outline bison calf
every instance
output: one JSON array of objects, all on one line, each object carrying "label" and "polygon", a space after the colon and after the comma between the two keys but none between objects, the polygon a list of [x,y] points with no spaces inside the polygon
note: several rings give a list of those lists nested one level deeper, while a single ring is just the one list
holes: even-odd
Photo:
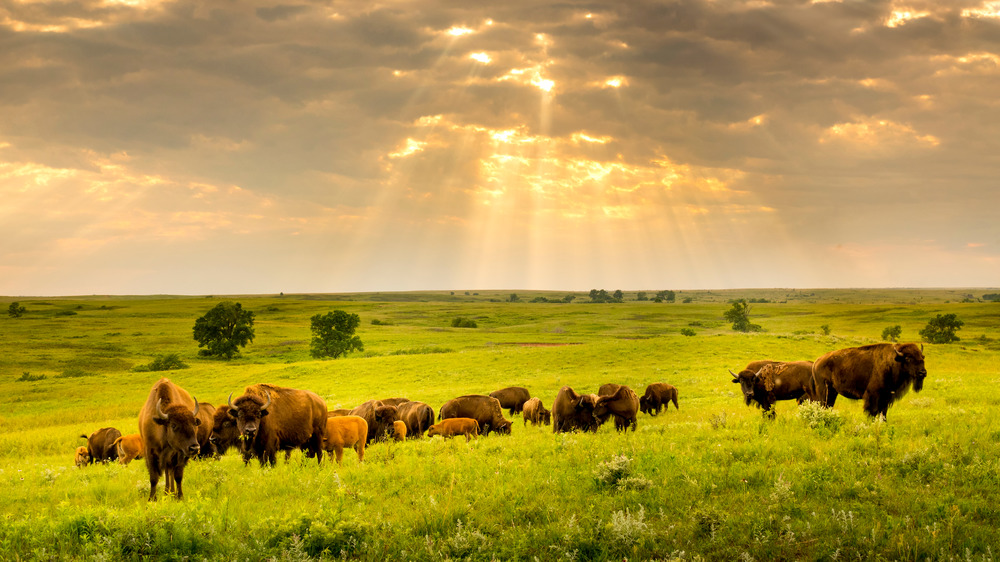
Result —
[{"label": "bison calf", "polygon": [[76,450],[74,462],[77,467],[82,467],[90,463],[90,456],[87,446],[78,446]]},{"label": "bison calf", "polygon": [[326,434],[323,440],[323,448],[329,453],[333,453],[337,463],[341,465],[344,447],[351,447],[355,449],[358,455],[359,462],[363,462],[365,449],[368,433],[368,425],[363,417],[351,415],[345,416],[335,416],[327,419]]},{"label": "bison calf", "polygon": [[428,431],[428,436],[440,435],[445,438],[464,434],[468,443],[472,437],[478,438],[480,428],[479,424],[475,419],[467,418],[449,418],[431,426]]},{"label": "bison calf", "polygon": [[117,447],[118,461],[121,465],[126,465],[133,460],[142,458],[142,440],[140,434],[130,434],[117,438],[113,443]]},{"label": "bison calf", "polygon": [[403,421],[397,420],[393,422],[393,437],[395,441],[401,441],[405,440],[407,433],[407,426]]}]

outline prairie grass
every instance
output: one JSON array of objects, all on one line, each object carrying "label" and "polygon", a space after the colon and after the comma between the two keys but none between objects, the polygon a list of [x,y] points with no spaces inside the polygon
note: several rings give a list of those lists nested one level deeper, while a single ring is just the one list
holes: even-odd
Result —
[{"label": "prairie grass", "polygon": [[[1000,338],[997,303],[958,304],[968,291],[780,291],[678,293],[678,303],[627,302],[623,304],[490,302],[510,295],[496,290],[468,296],[437,293],[326,296],[228,297],[257,312],[257,337],[241,357],[229,362],[200,358],[191,331],[194,321],[221,298],[50,298],[27,303],[24,318],[1,320],[0,389],[0,559],[243,559],[585,560],[636,559],[706,560],[874,559],[993,560],[1000,524],[999,352],[988,345]],[[257,381],[314,390],[333,408],[350,407],[370,398],[405,396],[437,407],[454,396],[525,385],[548,406],[562,384],[589,393],[605,382],[626,383],[641,393],[649,382],[664,381],[679,387],[681,406],[654,417],[640,415],[638,431],[617,434],[609,422],[595,434],[552,434],[550,428],[526,426],[515,416],[512,436],[444,440],[437,438],[371,445],[363,464],[346,454],[342,468],[296,454],[272,468],[245,466],[236,454],[189,464],[184,480],[185,500],[147,503],[149,480],[143,463],[73,468],[73,451],[93,429],[108,426],[137,433],[136,416],[152,384],[164,374],[201,399],[224,404],[227,395]],[[869,420],[857,402],[841,398],[832,411],[780,401],[773,421],[745,405],[728,372],[756,358],[813,359],[832,349],[875,342],[886,325],[900,324],[909,342],[928,319],[952,311],[966,322],[958,344],[925,347],[929,375],[923,393],[907,395],[889,411],[887,423]],[[314,360],[308,355],[309,317],[338,308],[361,315],[365,352],[336,360]],[[750,312],[763,333],[735,335],[722,319],[729,298],[769,298]],[[161,373],[133,369],[173,353],[189,367]],[[478,328],[451,328],[457,316],[474,319]],[[539,292],[537,296],[562,300],[566,292]],[[698,326],[697,336],[680,335],[690,325]],[[518,292],[523,302],[537,295]]]}]

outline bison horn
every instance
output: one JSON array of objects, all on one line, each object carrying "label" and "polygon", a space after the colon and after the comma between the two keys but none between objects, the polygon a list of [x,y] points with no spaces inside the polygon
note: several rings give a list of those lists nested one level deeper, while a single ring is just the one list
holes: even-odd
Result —
[{"label": "bison horn", "polygon": [[232,409],[236,409],[237,408],[233,405],[232,398],[232,391],[229,396],[227,401],[230,408]]},{"label": "bison horn", "polygon": [[267,410],[267,409],[271,403],[271,397],[268,391],[264,390],[265,395],[267,399],[266,403],[262,406],[261,410]]},{"label": "bison horn", "polygon": [[195,407],[193,413],[193,417],[197,417],[200,406],[200,403],[198,402],[196,397],[193,397],[195,403]]},{"label": "bison horn", "polygon": [[156,411],[157,415],[160,419],[164,419],[164,420],[168,418],[168,416],[162,412],[161,408],[162,398],[159,398],[156,404]]},{"label": "bison horn", "polygon": [[894,350],[897,356],[902,357],[904,354],[900,351],[898,347],[894,346]]}]

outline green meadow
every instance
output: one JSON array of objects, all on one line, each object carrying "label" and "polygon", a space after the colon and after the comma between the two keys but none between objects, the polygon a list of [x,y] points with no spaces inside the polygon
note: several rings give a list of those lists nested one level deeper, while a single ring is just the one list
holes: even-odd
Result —
[{"label": "green meadow", "polygon": [[[594,304],[581,292],[572,303],[558,302],[570,292],[517,292],[520,302],[506,302],[512,291],[256,296],[2,298],[0,307],[16,301],[27,309],[21,318],[0,317],[0,560],[300,560],[323,559],[398,560],[992,560],[1000,554],[1000,303],[979,301],[987,290],[770,290],[678,292],[676,303],[638,302],[630,291],[622,304]],[[648,383],[663,381],[678,387],[680,407],[653,417],[640,414],[637,431],[619,434],[609,422],[595,434],[553,434],[550,427],[528,427],[515,415],[512,435],[462,439],[425,439],[371,445],[362,464],[347,450],[341,467],[296,453],[273,468],[245,465],[233,450],[219,460],[192,461],[185,472],[183,501],[162,494],[151,504],[145,463],[73,467],[73,454],[83,435],[106,426],[137,433],[137,414],[154,382],[165,375],[203,401],[221,404],[249,384],[265,382],[317,392],[331,408],[352,407],[371,398],[404,396],[438,408],[451,397],[524,385],[548,407],[562,385],[593,393],[604,382],[628,384],[641,395]],[[754,359],[812,360],[833,349],[878,342],[884,327],[901,325],[904,341],[919,341],[918,331],[936,314],[954,313],[965,323],[954,345],[924,345],[928,375],[922,393],[911,392],[890,408],[887,423],[869,420],[859,402],[841,398],[832,410],[779,401],[775,420],[746,405],[729,374]],[[235,300],[256,314],[256,339],[231,362],[200,357],[191,331],[196,319],[222,300]],[[338,309],[360,315],[363,350],[334,361],[309,356],[310,316]],[[767,300],[753,305],[751,318],[764,332],[736,334],[722,316],[735,297]],[[140,369],[163,354],[178,354],[189,367],[160,373]],[[451,328],[458,316],[476,320],[477,328]]]}]

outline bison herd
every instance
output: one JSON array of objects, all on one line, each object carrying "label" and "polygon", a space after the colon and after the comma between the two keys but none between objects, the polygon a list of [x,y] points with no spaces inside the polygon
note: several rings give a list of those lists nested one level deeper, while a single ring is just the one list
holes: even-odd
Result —
[{"label": "bison herd", "polygon": [[[262,465],[274,465],[279,452],[284,451],[286,460],[295,448],[321,463],[325,451],[341,463],[344,448],[353,448],[362,462],[367,444],[388,439],[400,440],[439,435],[446,437],[463,435],[468,440],[492,433],[510,434],[512,423],[502,415],[505,408],[511,417],[521,412],[524,424],[551,425],[554,432],[595,431],[612,417],[617,431],[636,430],[638,412],[656,416],[671,403],[678,409],[678,389],[661,381],[648,385],[641,397],[627,385],[603,384],[596,394],[580,394],[567,385],[560,388],[549,410],[524,387],[509,387],[484,395],[464,395],[445,402],[436,415],[427,403],[401,398],[369,400],[352,409],[329,410],[323,399],[311,391],[261,384],[247,386],[241,395],[217,407],[195,399],[184,389],[164,377],[154,384],[138,416],[139,435],[123,435],[115,428],[102,428],[87,436],[87,445],[76,449],[75,463],[79,466],[96,462],[145,460],[150,482],[149,501],[155,500],[158,480],[165,476],[165,490],[181,499],[184,468],[191,458],[218,456],[237,446],[246,465],[254,458]],[[731,380],[740,385],[746,405],[756,404],[769,416],[777,400],[815,400],[831,408],[839,394],[863,401],[867,414],[884,419],[888,407],[910,388],[920,391],[926,376],[922,346],[909,343],[872,345],[831,351],[813,362],[753,361]]]}]

